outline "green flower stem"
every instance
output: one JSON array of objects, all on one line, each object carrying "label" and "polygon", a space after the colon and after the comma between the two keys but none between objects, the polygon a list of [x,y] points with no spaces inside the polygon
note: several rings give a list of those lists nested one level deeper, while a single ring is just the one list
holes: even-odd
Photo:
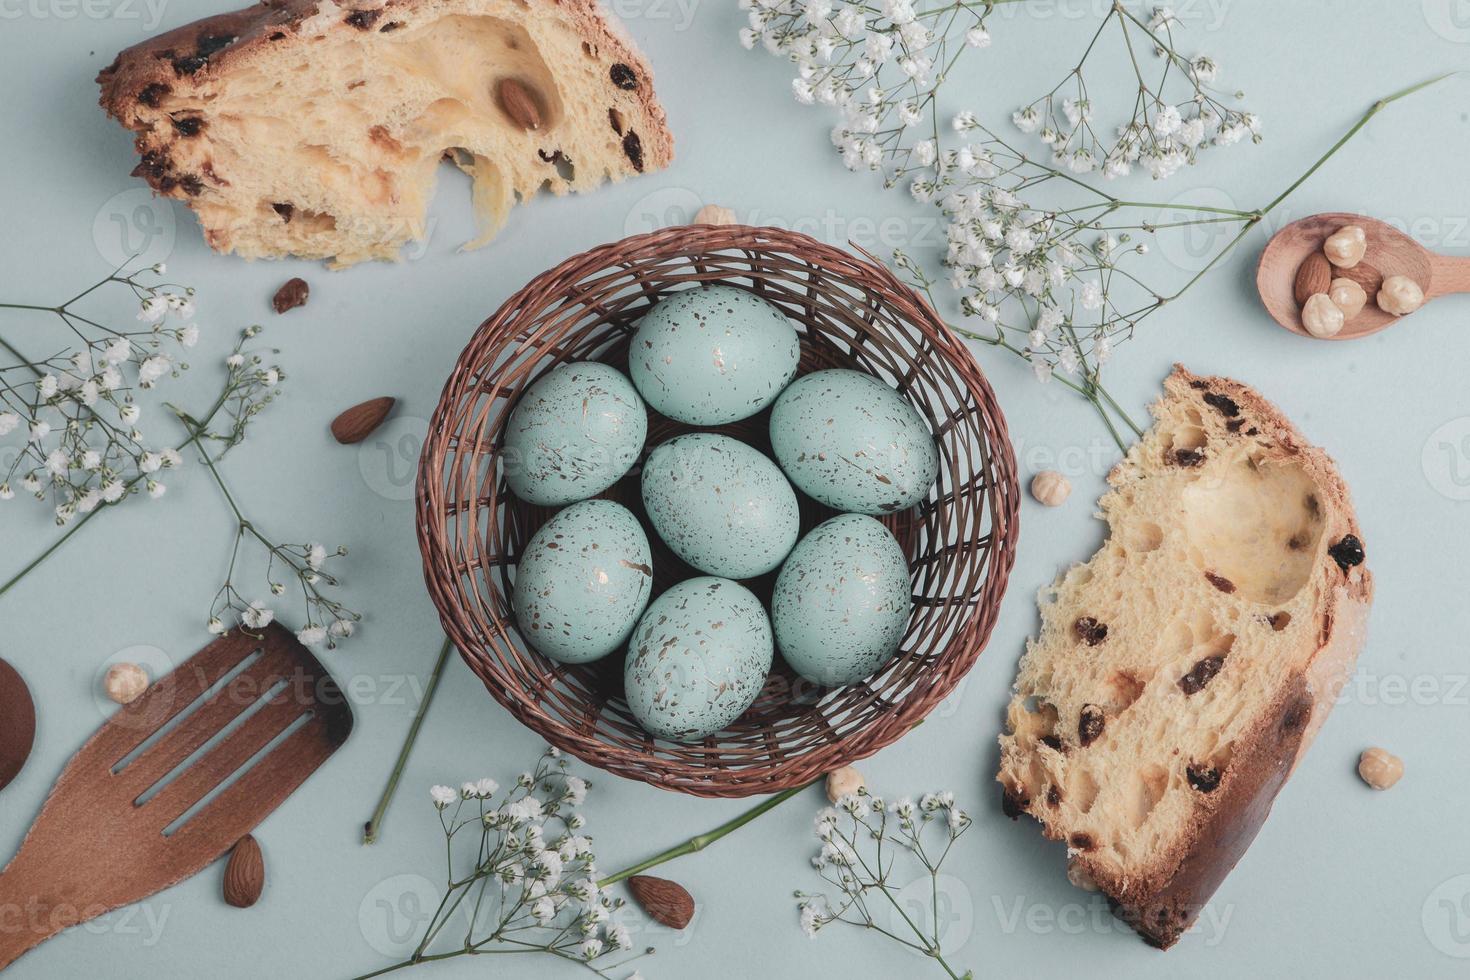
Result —
[{"label": "green flower stem", "polygon": [[408,760],[430,706],[434,698],[453,646],[447,637],[440,650],[436,664],[431,673],[424,695],[383,793],[371,818],[364,826],[363,845],[371,845],[377,841],[382,822],[396,792]]},{"label": "green flower stem", "polygon": [[768,798],[756,806],[708,832],[694,837],[653,857],[601,879],[598,883],[600,887],[609,886],[667,862],[702,850],[811,787],[822,781],[823,777],[810,783],[788,789]]}]

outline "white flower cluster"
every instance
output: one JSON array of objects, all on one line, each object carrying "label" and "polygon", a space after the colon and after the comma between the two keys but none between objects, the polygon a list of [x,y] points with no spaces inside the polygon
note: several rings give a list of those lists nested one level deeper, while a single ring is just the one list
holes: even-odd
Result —
[{"label": "white flower cluster", "polygon": [[[837,895],[798,892],[799,922],[804,933],[810,937],[832,922],[845,922],[871,928],[879,924],[872,919],[872,909],[884,905],[872,898],[909,885],[909,880],[893,880],[900,866],[896,855],[906,854],[937,883],[944,859],[972,822],[967,813],[956,805],[954,794],[948,791],[926,794],[916,803],[906,796],[890,803],[863,790],[839,798],[833,807],[820,811],[814,821],[815,835],[822,845],[811,864],[836,891]],[[943,955],[934,936],[923,931],[910,919],[906,924],[916,933],[912,940],[881,931],[935,957]]]},{"label": "white flower cluster", "polygon": [[[1225,105],[1210,88],[1221,70],[1209,55],[1183,56],[1174,45],[1177,20],[1167,8],[1156,8],[1147,21],[1120,3],[1108,8],[1081,60],[1051,91],[1009,115],[1014,128],[1037,135],[1048,151],[1034,156],[1018,148],[977,110],[941,117],[939,91],[965,51],[991,46],[987,20],[994,6],[955,0],[881,0],[875,3],[839,3],[832,0],[740,0],[749,17],[740,42],[789,59],[797,66],[793,90],[799,102],[831,106],[839,117],[831,141],[848,168],[881,171],[889,187],[904,181],[914,199],[939,207],[949,221],[946,264],[963,313],[984,323],[983,333],[964,333],[1027,358],[1042,381],[1059,369],[1084,393],[1095,392],[1097,370],[1141,319],[1162,303],[1162,295],[1120,264],[1148,251],[1146,244],[1129,245],[1130,231],[1152,233],[1157,227],[1146,223],[1108,225],[1103,221],[1121,210],[1160,206],[1124,202],[1087,182],[1088,174],[1120,179],[1138,168],[1159,179],[1170,176],[1208,147],[1260,139],[1260,121],[1250,113]],[[1087,63],[1102,47],[1096,42],[1110,26],[1122,31],[1122,49],[1138,80],[1132,118],[1110,128],[1100,123],[1084,77]],[[1198,221],[1250,221],[1250,213],[1207,209],[1194,216],[1186,205],[1172,228]],[[916,285],[928,290],[933,281],[901,251],[895,260]],[[1161,70],[1144,76],[1133,50],[1154,52],[1164,61]]]},{"label": "white flower cluster", "polygon": [[[431,787],[430,798],[439,815],[449,846],[451,888],[482,904],[472,926],[481,932],[466,939],[464,951],[477,951],[500,943],[587,962],[633,948],[630,932],[617,918],[624,901],[599,885],[593,840],[582,832],[587,822],[578,809],[585,801],[589,787],[585,780],[567,772],[567,764],[555,750],[547,750],[534,771],[522,773],[508,792],[497,799],[500,784],[489,778],[463,784],[458,790],[442,785]],[[474,862],[470,868],[455,869],[454,860],[461,853]],[[439,932],[433,921],[426,930],[426,945]]]},{"label": "white flower cluster", "polygon": [[[152,444],[140,428],[145,410],[138,397],[189,367],[180,356],[198,342],[200,330],[191,320],[195,313],[192,289],[151,282],[166,271],[161,264],[129,274],[115,273],[59,307],[39,307],[11,303],[9,308],[54,314],[67,328],[67,336],[79,341],[78,345],[37,362],[24,357],[7,341],[2,346],[13,361],[0,360],[0,443],[10,438],[14,452],[8,466],[0,472],[0,500],[11,500],[21,491],[50,506],[58,526],[142,491],[155,500],[166,494],[165,472],[183,464],[178,449]],[[140,330],[118,329],[76,311],[77,302],[106,286],[118,286],[129,290],[139,304],[137,318],[148,326]]]}]

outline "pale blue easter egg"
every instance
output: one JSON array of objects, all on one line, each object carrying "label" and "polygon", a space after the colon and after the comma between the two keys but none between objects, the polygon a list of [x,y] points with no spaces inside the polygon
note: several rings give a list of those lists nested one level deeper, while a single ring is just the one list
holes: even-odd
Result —
[{"label": "pale blue easter egg", "polygon": [[873,515],[906,510],[924,499],[936,481],[940,457],[933,437],[920,414],[897,392],[873,376],[853,370],[835,369],[812,373],[795,381],[781,394],[772,410],[769,428],[773,451],[784,472],[799,489],[835,510]]},{"label": "pale blue easter egg", "polygon": [[699,741],[727,727],[752,704],[762,689],[773,660],[773,642],[769,620],[757,597],[738,583],[723,578],[699,577],[675,585],[652,602],[632,634],[624,670],[625,696],[632,713],[647,731],[659,737],[686,742]]},{"label": "pale blue easter egg", "polygon": [[653,450],[642,471],[641,492],[648,518],[659,535],[679,557],[698,570],[734,580],[759,576],[777,567],[795,544],[799,531],[799,512],[796,494],[778,467],[760,452],[729,437],[710,433],[690,433],[667,441]]},{"label": "pale blue easter egg", "polygon": [[664,297],[643,317],[629,347],[629,370],[634,383],[649,405],[669,418],[695,425],[718,425],[749,417],[771,404],[795,375],[800,355],[799,337],[790,320],[773,305],[748,292],[727,285],[686,289]]},{"label": "pale blue easter egg", "polygon": [[628,379],[619,371],[602,363],[588,361],[561,364],[531,386],[523,395],[508,420],[502,455],[502,468],[511,491],[525,502],[546,506],[558,506],[593,497],[620,479],[638,460],[647,432],[647,414],[642,400]]},{"label": "pale blue easter egg", "polygon": [[532,536],[517,564],[513,601],[515,617],[523,637],[540,653],[561,663],[583,663],[600,658],[622,647],[649,601],[652,584],[652,561],[647,537],[634,515],[625,506],[598,498],[574,504],[557,513]]},{"label": "pale blue easter egg", "polygon": [[802,676],[825,686],[843,686],[869,677],[893,657],[908,626],[912,605],[909,570],[901,547],[887,528],[870,516],[845,513],[823,522],[802,538],[784,564],[774,586],[771,613],[777,645],[787,662]]}]

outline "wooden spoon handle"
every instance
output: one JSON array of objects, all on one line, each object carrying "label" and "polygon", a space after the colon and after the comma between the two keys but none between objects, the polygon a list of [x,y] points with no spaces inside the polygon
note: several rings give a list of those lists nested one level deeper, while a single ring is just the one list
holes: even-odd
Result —
[{"label": "wooden spoon handle", "polygon": [[1437,255],[1433,260],[1431,288],[1429,292],[1430,298],[1453,293],[1470,292],[1470,257],[1457,257]]},{"label": "wooden spoon handle", "polygon": [[97,917],[106,909],[98,907],[87,908],[77,903],[56,898],[48,887],[47,876],[44,872],[34,873],[37,869],[25,866],[19,859],[0,875],[0,971],[46,940],[70,927]]}]

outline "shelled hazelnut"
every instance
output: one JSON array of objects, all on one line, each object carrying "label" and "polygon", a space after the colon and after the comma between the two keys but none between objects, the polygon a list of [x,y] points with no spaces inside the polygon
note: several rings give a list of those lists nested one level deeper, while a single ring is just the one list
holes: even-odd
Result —
[{"label": "shelled hazelnut", "polygon": [[1377,303],[1384,311],[1400,316],[1412,313],[1424,304],[1424,296],[1422,288],[1413,280],[1403,274],[1386,277],[1377,295]]},{"label": "shelled hazelnut", "polygon": [[1385,790],[1397,783],[1404,773],[1404,766],[1401,759],[1381,748],[1373,747],[1361,753],[1358,765],[1359,775],[1369,786],[1377,790]]},{"label": "shelled hazelnut", "polygon": [[1317,293],[1308,299],[1302,310],[1302,324],[1312,336],[1322,339],[1334,337],[1342,330],[1345,320],[1344,311],[1337,306],[1326,293]]},{"label": "shelled hazelnut", "polygon": [[1350,319],[1362,311],[1367,301],[1367,294],[1363,287],[1355,280],[1345,277],[1332,280],[1327,295],[1342,313],[1345,319]]},{"label": "shelled hazelnut", "polygon": [[125,705],[134,701],[145,692],[151,682],[145,668],[133,663],[117,663],[110,668],[104,678],[104,688],[107,695],[114,702]]},{"label": "shelled hazelnut", "polygon": [[1326,239],[1323,249],[1328,259],[1333,265],[1343,268],[1350,268],[1358,264],[1363,258],[1366,252],[1366,234],[1363,228],[1357,225],[1349,225],[1341,228]]},{"label": "shelled hazelnut", "polygon": [[830,801],[834,804],[844,796],[855,794],[865,786],[865,780],[861,773],[854,767],[846,766],[828,774],[826,782],[826,792]]},{"label": "shelled hazelnut", "polygon": [[1071,490],[1070,482],[1059,472],[1048,470],[1036,474],[1031,483],[1031,493],[1036,500],[1046,506],[1055,507],[1062,505],[1069,497]]}]

